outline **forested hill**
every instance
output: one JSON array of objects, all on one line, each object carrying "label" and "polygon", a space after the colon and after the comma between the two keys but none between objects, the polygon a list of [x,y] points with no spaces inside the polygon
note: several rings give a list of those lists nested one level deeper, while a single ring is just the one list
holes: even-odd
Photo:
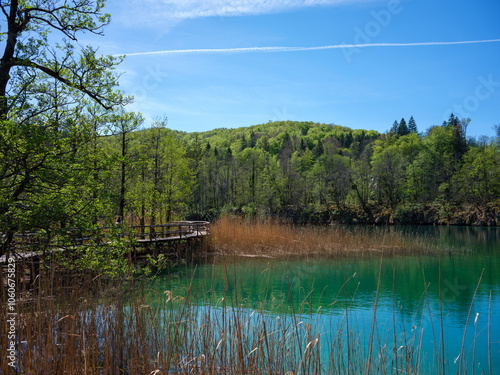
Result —
[{"label": "forested hill", "polygon": [[354,149],[367,141],[373,140],[379,137],[379,133],[375,131],[357,130],[337,125],[330,125],[307,122],[281,121],[233,129],[221,128],[201,133],[179,133],[179,138],[182,143],[195,147],[196,142],[199,142],[222,149],[230,147],[234,151],[243,150],[248,147],[253,148],[257,147],[270,152],[276,156],[281,150],[284,137],[289,137],[296,141],[302,142],[300,146],[303,149],[308,148],[312,150],[316,147],[321,147],[322,140],[335,138],[341,148],[348,149]]},{"label": "forested hill", "polygon": [[[336,179],[340,185],[349,186],[348,176],[340,176],[342,167],[358,159],[366,147],[381,136],[377,131],[355,130],[337,125],[318,124],[311,122],[281,121],[235,129],[218,129],[201,133],[179,134],[179,140],[186,148],[186,155],[192,162],[193,170],[197,170],[196,177],[197,182],[192,201],[192,212],[210,216],[219,215],[221,211],[241,211],[248,215],[259,214],[265,216],[273,215],[284,216],[291,209],[301,211],[312,204],[320,205],[322,200],[329,199],[331,194],[320,188],[320,181],[325,182],[326,175],[330,173],[331,164],[338,164],[338,173],[332,170],[329,185]],[[343,202],[345,197],[338,197]]]},{"label": "forested hill", "polygon": [[448,121],[419,134],[414,120],[395,122],[389,132],[382,134],[372,130],[351,129],[346,127],[308,122],[281,121],[235,129],[218,129],[201,133],[177,133],[177,139],[185,149],[195,181],[188,210],[191,216],[210,218],[225,212],[238,212],[248,215],[276,216],[302,222],[346,221],[351,222],[376,222],[481,224],[496,225],[499,212],[496,205],[500,196],[500,170],[499,139],[466,139],[467,120],[460,120],[452,115]]}]

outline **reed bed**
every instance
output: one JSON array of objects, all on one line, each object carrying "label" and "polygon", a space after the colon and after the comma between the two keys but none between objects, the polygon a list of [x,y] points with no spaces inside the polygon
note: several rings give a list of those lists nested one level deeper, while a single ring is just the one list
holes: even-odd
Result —
[{"label": "reed bed", "polygon": [[443,251],[451,250],[418,233],[406,233],[391,226],[379,227],[374,228],[369,226],[332,226],[324,227],[306,226],[298,227],[273,221],[263,221],[257,220],[249,222],[239,218],[225,216],[211,225],[211,230],[215,252],[224,255],[233,255],[257,257],[316,256],[338,257],[376,255],[393,255],[436,254]]},{"label": "reed bed", "polygon": [[[213,279],[195,290],[187,277],[185,292],[176,296],[171,290],[162,290],[152,279],[102,280],[101,276],[88,274],[67,275],[45,271],[34,281],[30,299],[17,304],[17,373],[28,374],[253,374],[394,374],[449,373],[449,363],[438,345],[444,337],[438,337],[435,353],[430,353],[430,372],[423,369],[422,332],[417,317],[411,330],[394,316],[392,327],[377,324],[377,300],[375,299],[372,312],[366,316],[357,311],[352,300],[344,299],[345,311],[343,315],[321,317],[321,311],[312,312],[306,302],[294,305],[290,283],[287,282],[282,298],[270,302],[265,310],[247,304],[236,284],[236,275],[226,272],[224,290],[212,291]],[[6,324],[0,326],[0,352],[5,353],[7,349]],[[0,366],[1,374],[15,373],[6,361],[2,361]],[[6,309],[1,309],[1,322],[7,319]],[[421,309],[426,310],[425,298]]]}]

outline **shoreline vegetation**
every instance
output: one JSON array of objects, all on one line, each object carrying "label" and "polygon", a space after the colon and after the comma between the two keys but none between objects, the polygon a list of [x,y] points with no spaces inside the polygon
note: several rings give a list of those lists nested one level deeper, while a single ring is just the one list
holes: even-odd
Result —
[{"label": "shoreline vegetation", "polygon": [[215,216],[217,219],[225,215],[244,217],[249,220],[260,219],[264,220],[268,219],[281,222],[286,222],[297,225],[311,224],[316,225],[327,225],[331,224],[338,225],[406,225],[410,226],[425,225],[480,226],[496,227],[500,225],[500,203],[489,203],[482,206],[466,204],[457,204],[440,202],[431,204],[416,203],[400,205],[395,209],[374,203],[367,204],[365,208],[358,205],[344,205],[340,207],[334,207],[310,205],[303,206],[293,205],[282,207],[271,214],[268,210],[257,207],[228,210],[223,211]]},{"label": "shoreline vegetation", "polygon": [[[322,316],[329,329],[315,323],[322,313],[320,308],[313,313],[307,299],[294,304],[290,282],[284,279],[281,297],[260,301],[260,308],[246,300],[229,261],[224,275],[224,290],[213,291],[214,277],[193,288],[193,275],[185,274],[185,291],[177,295],[156,285],[155,279],[130,277],[123,280],[111,279],[91,273],[64,273],[54,267],[44,269],[29,290],[18,280],[20,298],[16,306],[18,324],[16,339],[18,354],[16,362],[18,373],[29,374],[225,374],[347,374],[392,374],[453,373],[459,365],[458,374],[478,366],[473,359],[477,350],[491,350],[476,344],[476,333],[472,342],[463,342],[459,364],[449,357],[447,338],[443,336],[442,319],[437,311],[431,312],[426,293],[422,297],[420,309],[424,312],[428,310],[436,332],[433,352],[424,352],[422,348],[424,317],[416,313],[411,326],[406,326],[394,307],[392,322],[377,323],[377,299],[374,294],[373,311],[366,316],[357,311],[355,299],[343,294],[348,280],[339,289],[335,301],[345,306],[345,312],[339,316]],[[0,326],[0,350],[5,354],[8,344],[5,325]],[[1,361],[0,370],[7,375],[10,370],[6,361]],[[6,308],[0,311],[1,321],[6,321]],[[489,365],[482,363],[485,370]]]},{"label": "shoreline vegetation", "polygon": [[[289,121],[274,122],[237,129],[220,129],[199,133],[186,133],[167,129],[167,118],[155,120],[149,129],[141,129],[142,119],[138,116],[123,113],[91,128],[89,122],[98,122],[98,116],[80,118],[81,131],[75,131],[75,140],[55,129],[39,138],[29,138],[30,126],[19,128],[15,122],[0,122],[2,140],[8,146],[1,156],[7,170],[0,196],[0,231],[3,235],[0,255],[4,255],[17,232],[43,229],[88,228],[111,225],[120,220],[144,224],[149,218],[151,225],[179,220],[198,220],[213,221],[227,214],[241,215],[251,220],[255,218],[281,220],[296,224],[387,224],[500,226],[500,125],[496,137],[476,139],[465,137],[468,121],[451,115],[448,121],[422,132],[401,130],[404,118],[386,133],[347,128],[339,125]],[[19,165],[19,148],[33,164]],[[63,156],[54,157],[52,149],[61,150]],[[102,135],[103,126],[111,130],[108,136]],[[25,138],[35,143],[24,145]]]},{"label": "shoreline vegetation", "polygon": [[300,224],[390,224],[437,225],[500,226],[500,126],[495,127],[496,137],[467,138],[466,132],[470,119],[460,119],[451,114],[449,119],[440,125],[433,125],[424,131],[417,131],[415,119],[411,118],[412,127],[408,127],[405,120],[398,121],[385,133],[345,127],[340,125],[292,121],[280,121],[234,129],[219,129],[196,133],[172,132],[184,151],[193,175],[192,197],[185,211],[189,218],[212,221],[226,214],[242,215],[248,218],[274,219]]},{"label": "shoreline vegetation", "polygon": [[224,216],[211,225],[211,252],[216,255],[223,256],[237,256],[271,258],[302,257],[330,257],[328,258],[368,256],[417,255],[434,255],[453,252],[455,250],[412,231],[410,227],[407,231],[396,230],[391,226],[378,227],[375,231],[373,226],[364,225],[358,226],[331,225],[327,226],[294,226],[287,223],[281,223],[270,220],[266,221],[259,220],[247,221],[241,218]]}]

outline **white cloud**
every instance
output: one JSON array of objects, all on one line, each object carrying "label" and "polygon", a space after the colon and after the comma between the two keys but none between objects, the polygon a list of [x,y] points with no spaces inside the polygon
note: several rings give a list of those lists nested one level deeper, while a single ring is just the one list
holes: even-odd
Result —
[{"label": "white cloud", "polygon": [[233,16],[272,13],[294,8],[307,7],[321,5],[334,5],[342,3],[353,3],[353,0],[214,0],[210,1],[198,0],[164,0],[160,2],[168,12],[169,10],[173,17],[182,19],[212,16]]},{"label": "white cloud", "polygon": [[274,13],[306,7],[342,5],[378,1],[380,0],[146,0],[142,1],[130,0],[125,0],[121,9],[120,20],[130,25],[138,25],[155,27],[160,24],[166,27],[172,26],[183,20],[202,17],[218,16],[222,17],[227,16],[257,15],[262,14]]}]

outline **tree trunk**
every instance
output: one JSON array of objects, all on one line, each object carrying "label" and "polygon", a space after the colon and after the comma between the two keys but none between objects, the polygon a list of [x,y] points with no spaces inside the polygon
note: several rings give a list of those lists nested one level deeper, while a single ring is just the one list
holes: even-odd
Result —
[{"label": "tree trunk", "polygon": [[121,173],[121,185],[120,194],[119,207],[119,211],[118,215],[122,218],[123,221],[124,216],[125,196],[125,192],[126,170],[126,165],[125,161],[126,151],[126,133],[124,130],[122,133],[122,150]]},{"label": "tree trunk", "polygon": [[5,234],[5,236],[0,249],[0,256],[2,256],[5,254],[7,254],[10,248],[10,246],[12,243],[14,235],[14,231],[10,230]]},{"label": "tree trunk", "polygon": [[18,0],[12,0],[10,6],[10,12],[8,18],[8,25],[7,40],[3,55],[0,61],[0,119],[6,119],[9,110],[6,96],[7,86],[10,79],[10,71],[13,65],[12,60],[14,57],[18,35],[22,28],[16,24],[16,17],[18,9]]}]

